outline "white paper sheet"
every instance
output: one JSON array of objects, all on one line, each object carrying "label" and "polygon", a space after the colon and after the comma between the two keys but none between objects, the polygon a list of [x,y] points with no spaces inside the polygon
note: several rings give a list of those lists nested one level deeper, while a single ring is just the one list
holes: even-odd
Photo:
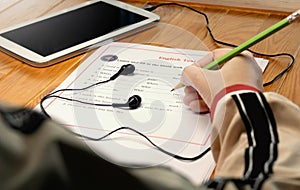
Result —
[{"label": "white paper sheet", "polygon": [[[187,157],[192,157],[198,155],[210,146],[210,120],[209,115],[202,115],[194,113],[182,104],[183,93],[182,89],[171,92],[170,91],[179,81],[182,69],[186,66],[201,58],[208,53],[204,51],[186,50],[160,47],[137,44],[115,42],[100,48],[82,63],[57,89],[71,88],[76,89],[85,87],[97,82],[107,80],[125,64],[134,64],[135,72],[128,76],[120,76],[115,80],[105,84],[101,84],[87,90],[57,93],[58,95],[92,103],[102,103],[106,104],[126,102],[131,95],[138,95],[142,97],[142,103],[140,108],[133,110],[108,107],[100,107],[62,100],[55,98],[47,100],[43,105],[51,117],[78,133],[95,138],[100,137],[120,127],[130,127],[144,134],[156,144],[169,152]],[[193,162],[185,162],[177,160],[155,149],[146,139],[131,131],[121,130],[103,141],[98,142],[86,140],[86,142],[96,153],[112,162],[122,165],[135,167],[144,166],[164,165],[172,168],[188,178],[195,184],[199,184],[208,179],[213,171],[215,164],[210,152],[201,159]],[[260,58],[259,63],[263,64],[262,68],[266,67],[267,61]]]}]

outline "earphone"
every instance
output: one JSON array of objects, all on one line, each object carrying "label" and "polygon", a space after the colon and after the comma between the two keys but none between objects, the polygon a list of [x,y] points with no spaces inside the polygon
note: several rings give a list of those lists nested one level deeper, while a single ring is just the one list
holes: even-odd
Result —
[{"label": "earphone", "polygon": [[[126,64],[128,65],[123,65],[114,75],[107,80],[98,82],[91,85],[83,88],[73,89],[60,89],[53,92],[45,96],[40,102],[40,107],[43,114],[48,117],[51,118],[51,117],[46,111],[43,105],[44,101],[50,98],[57,98],[80,103],[85,104],[97,106],[111,106],[115,108],[124,108],[135,109],[139,107],[141,105],[142,99],[140,96],[136,95],[131,96],[126,103],[99,104],[91,103],[78,100],[64,97],[55,94],[59,93],[57,92],[72,91],[80,91],[85,90],[100,84],[106,83],[110,81],[112,81],[119,77],[121,75],[127,75],[132,74],[135,70],[135,66],[131,64]],[[146,139],[147,141],[161,152],[174,158],[179,160],[190,161],[194,161],[200,159],[210,151],[210,148],[205,149],[205,150],[198,155],[197,155],[193,157],[186,157],[175,154],[168,151],[160,147],[150,140],[147,136],[133,128],[129,127],[123,127],[125,126],[117,128],[104,136],[98,138],[94,138],[80,134],[70,131],[71,132],[75,135],[82,138],[93,141],[101,141],[113,134],[121,130],[128,130],[134,132],[139,135]]]},{"label": "earphone", "polygon": [[128,65],[123,65],[114,75],[107,80],[98,82],[91,85],[83,88],[71,89],[60,89],[53,92],[47,95],[41,99],[40,103],[40,107],[43,114],[50,118],[51,118],[49,114],[46,111],[43,105],[44,101],[50,98],[57,98],[69,101],[77,102],[82,104],[98,106],[111,106],[115,108],[123,108],[136,109],[141,105],[142,99],[140,96],[136,95],[131,96],[126,103],[120,103],[104,104],[92,103],[74,99],[60,96],[55,94],[59,93],[57,92],[72,91],[81,91],[86,90],[97,85],[109,82],[114,80],[120,76],[121,75],[127,75],[132,74],[135,70],[135,66],[131,64],[126,64]]},{"label": "earphone", "polygon": [[112,103],[112,107],[117,108],[124,108],[124,107],[126,108],[135,109],[139,107],[142,101],[141,97],[137,95],[134,95],[130,97],[126,103]]},{"label": "earphone", "polygon": [[123,65],[116,74],[114,74],[111,78],[110,76],[110,80],[114,80],[121,75],[127,75],[132,74],[135,70],[135,66],[131,64],[126,64],[128,65]]}]

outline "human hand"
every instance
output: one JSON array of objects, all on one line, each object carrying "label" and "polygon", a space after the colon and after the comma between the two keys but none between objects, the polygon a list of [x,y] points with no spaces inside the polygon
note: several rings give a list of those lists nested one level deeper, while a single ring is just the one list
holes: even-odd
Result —
[{"label": "human hand", "polygon": [[262,70],[257,64],[253,56],[250,52],[246,51],[243,52],[226,63],[219,69],[213,70],[201,69],[206,65],[230,51],[232,49],[216,49],[202,59],[193,64],[189,66],[185,67],[182,73],[181,81],[185,86],[185,95],[183,100],[184,104],[190,107],[194,112],[198,112],[202,113],[207,112],[211,109],[213,99],[214,99],[219,92],[227,87],[237,85],[246,85],[253,88],[263,91],[262,76]]}]

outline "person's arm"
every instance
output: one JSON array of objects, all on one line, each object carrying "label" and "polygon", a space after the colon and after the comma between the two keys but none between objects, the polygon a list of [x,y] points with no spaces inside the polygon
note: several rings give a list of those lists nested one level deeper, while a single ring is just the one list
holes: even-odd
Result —
[{"label": "person's arm", "polygon": [[238,56],[235,57],[225,64],[224,64],[222,68],[214,70],[210,70],[202,69],[203,66],[211,62],[224,54],[231,49],[218,49],[213,51],[204,58],[193,64],[187,67],[183,71],[181,81],[186,85],[185,92],[184,103],[189,106],[193,111],[197,112],[208,111],[206,110],[214,111],[215,107],[217,101],[227,93],[232,92],[243,90],[256,91],[263,91],[262,80],[262,72],[255,60],[250,52],[244,52]]},{"label": "person's arm", "polygon": [[226,190],[234,188],[239,189],[246,186],[252,189],[264,187],[275,188],[281,187],[288,188],[300,186],[299,180],[295,180],[295,176],[300,176],[300,167],[298,150],[300,149],[300,133],[297,125],[300,123],[299,115],[300,113],[299,107],[295,105],[280,95],[273,93],[262,93],[262,74],[252,56],[247,52],[226,63],[221,69],[210,71],[199,68],[206,64],[217,56],[227,52],[222,49],[213,52],[210,57],[184,69],[183,73],[182,82],[186,84],[184,103],[189,106],[193,111],[198,112],[209,110],[211,115],[213,128],[212,139],[212,152],[217,165],[213,181],[212,179],[206,186],[214,188],[223,186]]}]

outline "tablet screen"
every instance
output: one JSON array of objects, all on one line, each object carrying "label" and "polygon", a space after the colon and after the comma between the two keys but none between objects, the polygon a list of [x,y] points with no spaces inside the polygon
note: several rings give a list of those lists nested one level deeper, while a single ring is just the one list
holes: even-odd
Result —
[{"label": "tablet screen", "polygon": [[51,18],[49,18],[26,26],[1,34],[1,36],[25,47],[32,51],[44,56],[46,56],[73,46],[96,38],[118,29],[147,19],[146,17],[103,2],[98,2]]}]

